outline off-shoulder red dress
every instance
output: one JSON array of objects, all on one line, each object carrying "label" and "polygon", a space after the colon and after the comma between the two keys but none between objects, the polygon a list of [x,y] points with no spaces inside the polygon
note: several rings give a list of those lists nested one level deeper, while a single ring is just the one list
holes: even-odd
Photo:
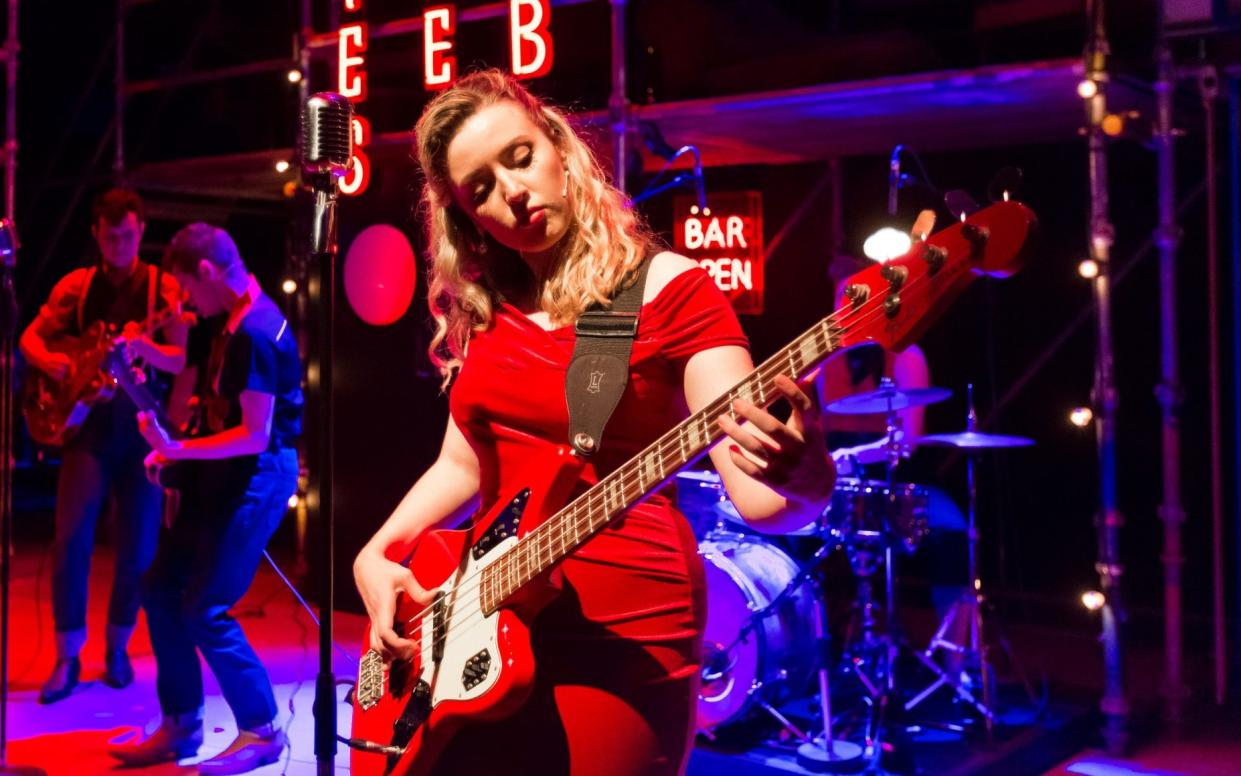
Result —
[{"label": "off-shoulder red dress", "polygon": [[[674,774],[683,769],[694,731],[702,631],[706,613],[703,569],[691,527],[666,496],[657,493],[582,545],[563,562],[564,592],[535,619],[532,636],[537,678],[531,699],[513,716],[500,722],[475,724],[458,733],[436,765],[436,774],[592,774]],[[480,459],[482,503],[524,485],[516,479],[529,462],[566,443],[565,373],[576,343],[572,326],[546,331],[510,305],[501,305],[489,330],[475,335],[450,397],[450,413]],[[600,477],[619,466],[687,415],[682,372],[691,355],[712,347],[747,344],[731,307],[704,271],[694,267],[673,278],[641,311],[628,386],[606,429],[595,464]]]}]

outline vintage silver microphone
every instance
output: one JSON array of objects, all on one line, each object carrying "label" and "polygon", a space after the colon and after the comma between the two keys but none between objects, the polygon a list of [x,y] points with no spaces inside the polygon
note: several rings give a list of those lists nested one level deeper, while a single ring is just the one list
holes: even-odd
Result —
[{"label": "vintage silver microphone", "polygon": [[302,174],[315,193],[310,245],[310,258],[318,263],[317,284],[312,285],[311,299],[317,310],[318,327],[310,358],[318,364],[318,380],[311,386],[315,393],[316,418],[312,468],[312,490],[317,490],[317,511],[321,543],[319,648],[320,663],[314,702],[315,746],[318,774],[333,774],[337,739],[336,682],[331,662],[335,580],[334,563],[333,475],[334,467],[333,360],[334,341],[337,239],[336,209],[339,178],[346,174],[352,153],[351,140],[352,105],[340,94],[324,92],[309,96],[302,109],[299,151]]},{"label": "vintage silver microphone", "polygon": [[301,129],[299,137],[299,155],[303,175],[315,193],[315,200],[311,239],[311,254],[336,253],[336,224],[335,207],[338,190],[336,181],[348,172],[352,151],[351,128],[353,109],[348,99],[338,93],[320,92],[308,97],[301,114]]}]

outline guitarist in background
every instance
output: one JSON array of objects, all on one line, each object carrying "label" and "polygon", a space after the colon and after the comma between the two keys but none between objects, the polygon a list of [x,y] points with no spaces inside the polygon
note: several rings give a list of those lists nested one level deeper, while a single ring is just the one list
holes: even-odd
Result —
[{"label": "guitarist in background", "polygon": [[288,499],[296,490],[298,458],[294,443],[302,428],[302,370],[293,333],[279,309],[248,272],[231,237],[222,229],[196,222],[174,235],[164,263],[186,290],[190,303],[203,317],[223,316],[199,380],[199,406],[205,410],[196,437],[174,441],[148,412],[140,416],[140,429],[153,449],[148,459],[153,468],[194,466],[191,476],[176,478],[183,483],[179,511],[171,527],[161,535],[157,555],[143,583],[143,598],[157,669],[157,689],[163,720],[149,737],[112,746],[110,753],[128,766],[143,766],[195,755],[203,740],[203,684],[199,653],[211,669],[236,720],[239,735],[225,751],[196,765],[201,774],[241,773],[278,760],[288,740],[277,722],[277,709],[270,678],[230,610],[249,588],[267,544],[286,512]]},{"label": "guitarist in background", "polygon": [[[96,522],[108,497],[115,498],[115,571],[107,620],[104,682],[116,689],[130,684],[134,675],[126,650],[138,614],[140,578],[153,557],[161,511],[161,490],[145,479],[142,464],[147,449],[135,423],[136,407],[122,394],[93,407],[80,430],[63,447],[56,499],[52,584],[57,663],[38,696],[41,703],[51,703],[67,697],[80,679],[79,653],[85,641],[88,579]],[[130,357],[142,357],[149,367],[173,374],[184,368],[186,328],[179,320],[164,327],[153,337],[142,332],[154,313],[180,305],[180,290],[174,278],[137,258],[144,227],[143,203],[135,192],[116,188],[98,196],[92,208],[92,233],[102,259],[95,265],[70,272],[55,285],[47,301],[19,339],[20,350],[29,363],[55,380],[63,381],[73,367],[70,358],[47,347],[54,338],[79,335],[91,324],[102,319],[117,330]]]},{"label": "guitarist in background", "polygon": [[[414,645],[392,629],[398,592],[424,603],[429,599],[403,560],[419,537],[480,497],[484,506],[525,484],[524,471],[567,443],[565,372],[574,347],[574,322],[590,303],[611,298],[650,262],[628,381],[593,464],[602,478],[692,412],[709,404],[753,370],[746,339],[728,302],[703,270],[686,257],[660,250],[567,121],[505,74],[492,70],[467,75],[428,104],[416,127],[416,152],[426,180],[423,198],[433,254],[428,293],[436,329],[431,352],[451,390],[450,415],[439,456],[355,559],[354,576],[372,623],[370,646],[387,659],[408,659]],[[532,624],[535,682],[526,704],[505,720],[472,723],[459,730],[432,766],[436,774],[676,774],[682,772],[693,739],[705,614],[705,575],[691,528],[665,495],[656,493],[586,541],[562,562],[563,591]],[[835,475],[807,393],[785,376],[775,382],[794,409],[786,424],[750,402],[738,399],[718,423],[729,438],[709,452],[730,496],[744,518],[771,530],[806,525],[830,501]]]}]

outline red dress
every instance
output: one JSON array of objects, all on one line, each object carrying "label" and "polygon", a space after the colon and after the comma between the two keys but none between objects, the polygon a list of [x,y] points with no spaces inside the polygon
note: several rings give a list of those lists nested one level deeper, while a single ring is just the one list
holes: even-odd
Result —
[{"label": "red dress", "polygon": [[[702,631],[706,614],[703,570],[691,528],[665,495],[656,494],[589,540],[562,563],[564,590],[535,620],[532,636],[536,665],[535,689],[528,703],[508,720],[471,725],[457,735],[437,764],[436,774],[674,774],[683,769],[694,731]],[[500,305],[491,328],[474,336],[450,398],[451,414],[479,458],[483,504],[525,483],[515,481],[522,467],[568,441],[564,375],[576,344],[572,326],[547,332],[510,305]],[[704,271],[694,268],[675,277],[642,309],[627,388],[603,435],[595,466],[602,477],[688,415],[683,392],[683,369],[690,355],[710,347],[747,344],[732,309]]]}]

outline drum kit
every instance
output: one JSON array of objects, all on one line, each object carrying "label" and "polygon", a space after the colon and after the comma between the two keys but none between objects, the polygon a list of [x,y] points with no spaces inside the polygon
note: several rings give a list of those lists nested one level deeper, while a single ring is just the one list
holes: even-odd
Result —
[{"label": "drum kit", "polygon": [[[800,564],[774,540],[747,527],[728,500],[715,473],[690,470],[677,475],[678,504],[698,532],[707,581],[708,613],[704,639],[697,728],[709,740],[734,743],[762,719],[774,720],[797,745],[798,764],[811,771],[880,772],[880,757],[897,737],[895,707],[908,713],[943,689],[983,726],[990,741],[995,721],[994,672],[984,634],[984,593],[979,575],[975,459],[984,451],[1033,445],[1033,439],[978,432],[970,385],[966,430],[905,440],[898,412],[948,399],[952,392],[943,388],[900,389],[885,377],[876,390],[839,399],[824,407],[831,414],[883,414],[887,432],[880,442],[834,453],[840,470],[860,474],[862,464],[883,464],[887,478],[839,477],[828,509],[813,523],[790,534],[815,550]],[[895,469],[914,446],[951,447],[965,454],[968,492],[967,531],[969,586],[951,606],[925,648],[916,649],[900,636],[896,622],[895,563],[898,556],[912,553],[928,533],[928,487],[895,481]],[[849,625],[838,658],[832,649],[822,569],[827,556],[838,547],[844,549],[857,582]],[[898,685],[896,664],[903,656],[930,672],[931,683],[916,691]],[[814,734],[801,730],[786,709],[800,697],[815,697],[811,718],[819,726]],[[843,715],[832,716],[833,685],[843,680],[851,687],[836,686],[838,696],[855,699]],[[834,738],[833,728],[844,716],[857,721],[850,738]],[[881,604],[874,587],[882,569],[884,588]]]}]

